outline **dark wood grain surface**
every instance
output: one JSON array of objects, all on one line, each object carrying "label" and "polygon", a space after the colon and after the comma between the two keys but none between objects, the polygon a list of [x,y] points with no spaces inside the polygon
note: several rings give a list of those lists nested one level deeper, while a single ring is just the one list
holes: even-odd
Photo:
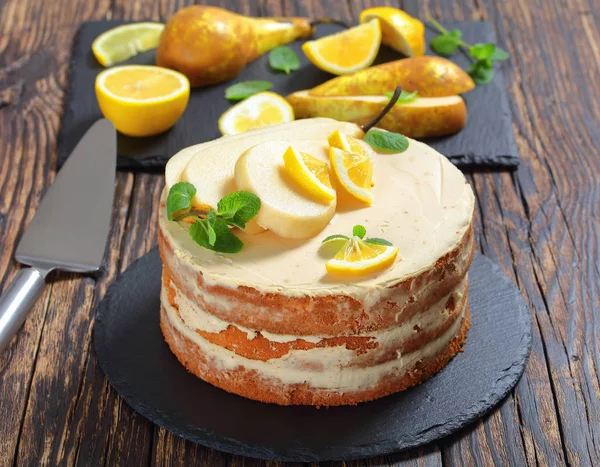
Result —
[{"label": "dark wood grain surface", "polygon": [[[494,22],[500,45],[513,55],[504,72],[522,163],[518,173],[468,173],[478,198],[476,225],[479,250],[495,261],[520,288],[534,318],[533,350],[523,379],[499,408],[467,430],[437,444],[419,450],[345,465],[424,466],[527,465],[600,466],[600,87],[600,0],[408,0],[388,2],[424,19],[429,14],[442,20],[488,19]],[[273,466],[280,465],[225,454],[198,446],[163,431],[133,412],[110,388],[98,367],[91,345],[94,307],[115,275],[156,243],[157,200],[164,181],[162,175],[119,173],[105,273],[99,279],[59,273],[37,303],[24,327],[0,358],[0,465],[140,465]],[[0,0],[0,235],[0,284],[3,289],[19,268],[13,259],[14,246],[31,218],[44,191],[54,178],[56,162],[56,137],[63,108],[71,43],[81,21],[96,19],[165,19],[188,2],[183,0],[100,0],[93,3],[73,0]],[[356,17],[362,8],[386,2],[353,0],[213,0],[209,2],[246,14],[330,16],[348,20]]]}]

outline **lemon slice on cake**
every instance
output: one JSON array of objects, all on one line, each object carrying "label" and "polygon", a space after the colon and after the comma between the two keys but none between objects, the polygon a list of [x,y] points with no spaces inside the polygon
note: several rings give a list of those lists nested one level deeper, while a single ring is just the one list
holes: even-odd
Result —
[{"label": "lemon slice on cake", "polygon": [[398,248],[387,245],[369,243],[354,235],[352,238],[348,239],[335,256],[326,263],[326,268],[329,273],[338,275],[355,276],[364,275],[380,271],[387,268],[392,265],[396,258],[398,253]]},{"label": "lemon slice on cake", "polygon": [[149,22],[143,22],[124,25],[113,28],[103,33],[95,39],[92,45],[92,50],[96,58],[101,65],[107,67],[119,62],[126,60],[140,53],[157,47],[165,24]]},{"label": "lemon slice on cake", "polygon": [[335,199],[336,193],[331,184],[328,164],[306,153],[297,151],[290,145],[283,155],[284,167],[288,175],[303,188],[304,191],[318,201],[328,204]]},{"label": "lemon slice on cake", "polygon": [[309,41],[303,44],[302,49],[307,57],[314,65],[323,70],[338,75],[355,72],[371,65],[377,55],[381,42],[381,30],[378,20],[374,20],[339,33],[333,34],[317,40]]},{"label": "lemon slice on cake", "polygon": [[360,16],[360,23],[366,23],[378,18],[380,22],[382,37],[382,43],[409,57],[425,55],[425,26],[421,21],[409,15],[402,10],[396,8],[383,6],[371,8],[363,11]]},{"label": "lemon slice on cake", "polygon": [[129,65],[114,67],[103,71],[97,76],[95,84],[96,97],[102,114],[113,123],[118,131],[129,136],[148,136],[163,132],[175,124],[186,108],[189,99],[190,87],[188,79],[182,74],[173,70],[154,66]]},{"label": "lemon slice on cake", "polygon": [[235,105],[225,112],[219,119],[218,123],[219,129],[223,135],[233,135],[245,132],[252,129],[263,127],[268,125],[294,121],[294,112],[292,107],[284,98],[277,94],[272,92],[260,92],[246,99]]},{"label": "lemon slice on cake", "polygon": [[368,155],[354,153],[330,146],[329,156],[332,169],[336,179],[340,186],[349,194],[353,197],[360,200],[369,205],[373,203],[373,196],[371,190],[372,183],[373,163]]}]

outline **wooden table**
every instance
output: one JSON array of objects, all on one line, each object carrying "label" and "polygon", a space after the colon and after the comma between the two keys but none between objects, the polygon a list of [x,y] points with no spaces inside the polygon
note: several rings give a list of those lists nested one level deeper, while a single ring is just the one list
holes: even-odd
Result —
[{"label": "wooden table", "polygon": [[[424,449],[347,465],[574,465],[600,465],[600,124],[600,0],[406,0],[392,3],[421,18],[491,20],[496,27],[500,45],[512,54],[504,69],[514,122],[514,130],[523,162],[517,173],[468,173],[477,196],[476,227],[479,250],[499,264],[521,290],[533,316],[533,349],[524,376],[512,394],[495,410],[468,429]],[[280,465],[225,454],[195,445],[160,429],[131,410],[107,383],[96,361],[91,342],[95,307],[116,275],[156,243],[157,204],[164,181],[162,174],[118,173],[106,273],[98,279],[62,273],[48,286],[20,333],[0,359],[0,465],[205,465],[209,466]],[[14,247],[55,175],[56,137],[63,108],[71,43],[81,22],[94,19],[164,20],[188,1],[184,0],[77,0],[0,0],[0,140],[3,144],[0,165],[0,268],[3,288],[19,268],[13,259]],[[245,0],[209,1],[245,14],[331,16],[346,20],[358,17],[360,10],[377,2],[354,0]]]}]

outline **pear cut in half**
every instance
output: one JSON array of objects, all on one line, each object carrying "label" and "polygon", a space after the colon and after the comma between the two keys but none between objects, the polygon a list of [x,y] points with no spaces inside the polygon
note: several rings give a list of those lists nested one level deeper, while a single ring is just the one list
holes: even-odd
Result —
[{"label": "pear cut in half", "polygon": [[302,140],[273,141],[257,145],[244,152],[237,162],[235,168],[235,181],[238,189],[249,191],[257,195],[261,200],[261,207],[256,219],[258,224],[282,237],[299,239],[313,237],[326,227],[334,215],[336,206],[336,197],[327,203],[320,202],[311,197],[287,173],[282,156],[290,146],[301,153],[306,153],[326,163],[329,149],[325,139],[312,141]]}]

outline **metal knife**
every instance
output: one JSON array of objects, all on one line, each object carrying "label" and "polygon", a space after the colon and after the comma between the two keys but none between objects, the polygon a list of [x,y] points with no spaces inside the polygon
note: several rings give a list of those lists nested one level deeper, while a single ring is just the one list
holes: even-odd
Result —
[{"label": "metal knife", "polygon": [[81,273],[96,271],[101,265],[109,231],[114,192],[116,165],[116,131],[110,120],[102,119],[94,123],[79,142],[47,191],[26,231],[19,242],[15,255],[16,260],[31,267],[22,268],[0,298],[0,353],[4,350],[23,323],[29,311],[43,291],[47,274],[56,269]]}]

